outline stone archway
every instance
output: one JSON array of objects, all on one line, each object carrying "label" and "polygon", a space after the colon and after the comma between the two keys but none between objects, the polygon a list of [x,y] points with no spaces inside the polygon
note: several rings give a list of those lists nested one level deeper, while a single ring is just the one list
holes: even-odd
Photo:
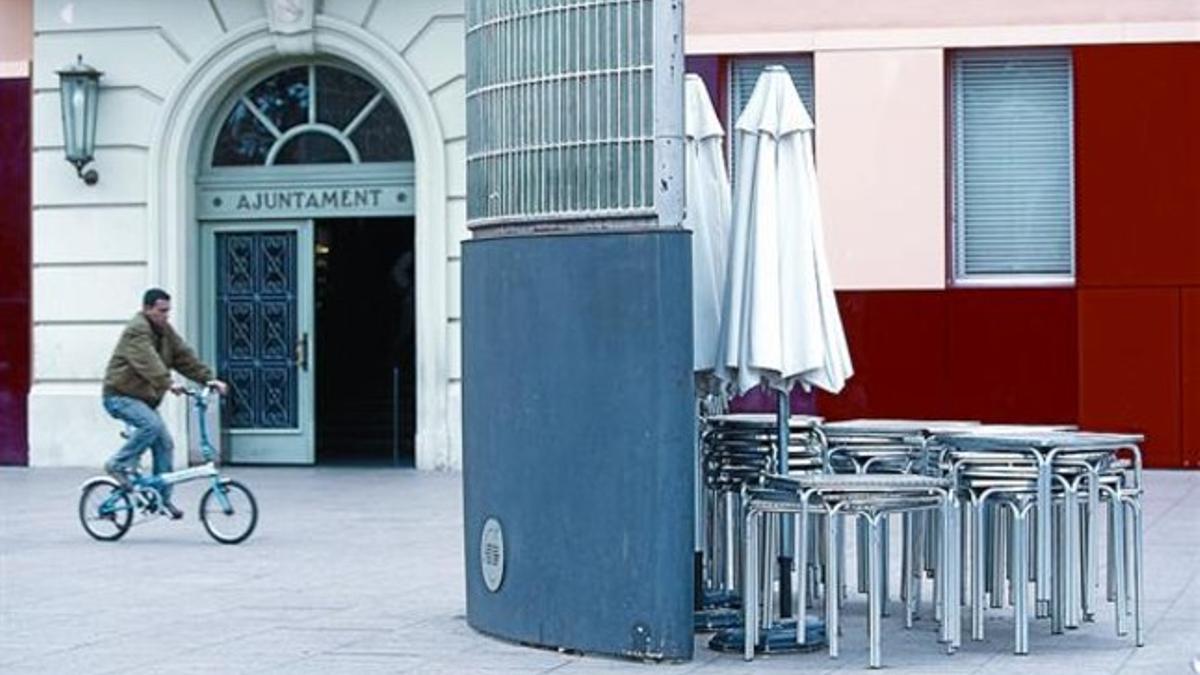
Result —
[{"label": "stone archway", "polygon": [[[361,27],[336,19],[318,15],[312,31],[314,52],[354,63],[384,87],[403,115],[411,135],[416,168],[415,205],[417,400],[416,460],[418,468],[437,468],[449,464],[448,401],[447,287],[446,178],[444,138],[435,107],[408,62],[381,40]],[[164,103],[152,140],[148,171],[148,208],[151,258],[147,281],[173,289],[186,310],[176,321],[185,332],[199,325],[197,302],[199,269],[195,259],[198,248],[194,174],[214,109],[248,74],[266,62],[279,58],[278,43],[263,19],[230,33],[194,62]],[[177,434],[183,432],[186,422],[183,407],[176,406],[164,411]]]}]

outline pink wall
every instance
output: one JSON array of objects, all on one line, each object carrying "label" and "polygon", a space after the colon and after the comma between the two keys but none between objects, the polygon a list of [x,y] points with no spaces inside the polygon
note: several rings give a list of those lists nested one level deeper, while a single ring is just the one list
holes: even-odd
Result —
[{"label": "pink wall", "polygon": [[939,49],[816,52],[814,64],[817,110],[816,148],[822,207],[835,286],[839,289],[937,289],[945,287],[945,219],[943,51]]},{"label": "pink wall", "polygon": [[1200,2],[1194,0],[978,0],[740,0],[688,0],[686,16],[687,34],[835,30],[958,27],[978,26],[1200,21]]},{"label": "pink wall", "polygon": [[0,0],[0,77],[27,77],[27,70],[16,73],[17,63],[28,63],[32,55],[32,0]]}]

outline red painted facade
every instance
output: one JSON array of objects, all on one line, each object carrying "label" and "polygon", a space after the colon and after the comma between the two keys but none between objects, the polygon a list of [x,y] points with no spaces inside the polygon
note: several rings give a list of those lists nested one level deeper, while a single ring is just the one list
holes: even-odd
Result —
[{"label": "red painted facade", "polygon": [[27,435],[27,396],[30,384],[31,338],[30,315],[31,152],[30,145],[31,96],[30,81],[26,78],[0,79],[0,465],[25,465],[28,460]]},{"label": "red painted facade", "polygon": [[941,291],[862,291],[838,293],[839,301],[856,372],[841,395],[818,395],[818,411],[829,418],[889,417],[975,419],[988,422],[1069,423],[1077,418],[1077,395],[1075,297],[1071,289],[1038,289],[972,290]]},{"label": "red painted facade", "polygon": [[947,348],[947,310],[944,294],[937,292],[909,291],[870,291],[866,292],[838,292],[838,301],[855,372],[843,392],[836,396],[818,393],[817,410],[821,415],[834,419],[865,417],[935,417],[947,414],[949,406]]},{"label": "red painted facade", "polygon": [[[1196,296],[1200,291],[1200,117],[1200,44],[1091,46],[1075,48],[1076,186],[1080,353],[1080,424],[1102,428],[1138,427],[1147,433],[1147,462],[1155,466],[1200,466],[1200,330],[1196,324]],[[1118,82],[1120,97],[1113,95]]]},{"label": "red painted facade", "polygon": [[991,422],[1076,423],[1088,429],[1144,431],[1147,465],[1162,467],[1200,467],[1200,44],[1092,46],[1075,48],[1077,284],[1075,288],[919,291],[880,290],[838,293],[857,374],[839,396],[818,395],[817,412],[834,419],[863,416],[977,419]]},{"label": "red painted facade", "polygon": [[1200,123],[1200,44],[1079,47],[1074,50],[1078,253],[1078,285],[1083,288],[1106,287],[1200,285]]},{"label": "red painted facade", "polygon": [[1078,415],[1076,305],[1075,293],[1069,289],[973,289],[948,291],[948,365],[949,417],[956,419],[976,419],[986,422],[1015,423],[1071,423]]},{"label": "red painted facade", "polygon": [[1086,428],[1138,431],[1147,435],[1144,451],[1147,466],[1183,467],[1180,445],[1180,330],[1179,293],[1175,288],[1134,288],[1079,290],[1080,425]]},{"label": "red painted facade", "polygon": [[1181,352],[1181,388],[1182,454],[1184,466],[1200,467],[1200,288],[1188,288],[1181,291]]}]

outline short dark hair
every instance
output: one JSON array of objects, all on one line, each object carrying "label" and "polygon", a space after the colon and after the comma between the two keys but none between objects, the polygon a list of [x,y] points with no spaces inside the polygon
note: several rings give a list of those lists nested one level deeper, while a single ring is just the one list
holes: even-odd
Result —
[{"label": "short dark hair", "polygon": [[165,300],[169,301],[171,297],[167,292],[159,288],[149,288],[143,295],[143,307],[152,307],[160,300]]}]

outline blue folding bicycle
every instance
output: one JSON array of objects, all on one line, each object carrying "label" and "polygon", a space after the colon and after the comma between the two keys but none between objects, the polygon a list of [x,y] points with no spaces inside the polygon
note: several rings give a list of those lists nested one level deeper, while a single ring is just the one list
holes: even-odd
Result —
[{"label": "blue folding bicycle", "polygon": [[205,416],[212,388],[184,390],[198,414],[200,443],[204,464],[165,474],[148,476],[137,474],[132,478],[130,490],[122,487],[119,482],[108,476],[93,477],[82,485],[78,516],[86,532],[96,540],[117,541],[135,524],[168,515],[162,493],[164,487],[194,480],[207,479],[212,483],[200,499],[199,517],[207,532],[217,541],[224,544],[239,544],[254,532],[258,518],[257,503],[251,491],[240,482],[221,476],[215,464],[216,450],[209,439]]}]

